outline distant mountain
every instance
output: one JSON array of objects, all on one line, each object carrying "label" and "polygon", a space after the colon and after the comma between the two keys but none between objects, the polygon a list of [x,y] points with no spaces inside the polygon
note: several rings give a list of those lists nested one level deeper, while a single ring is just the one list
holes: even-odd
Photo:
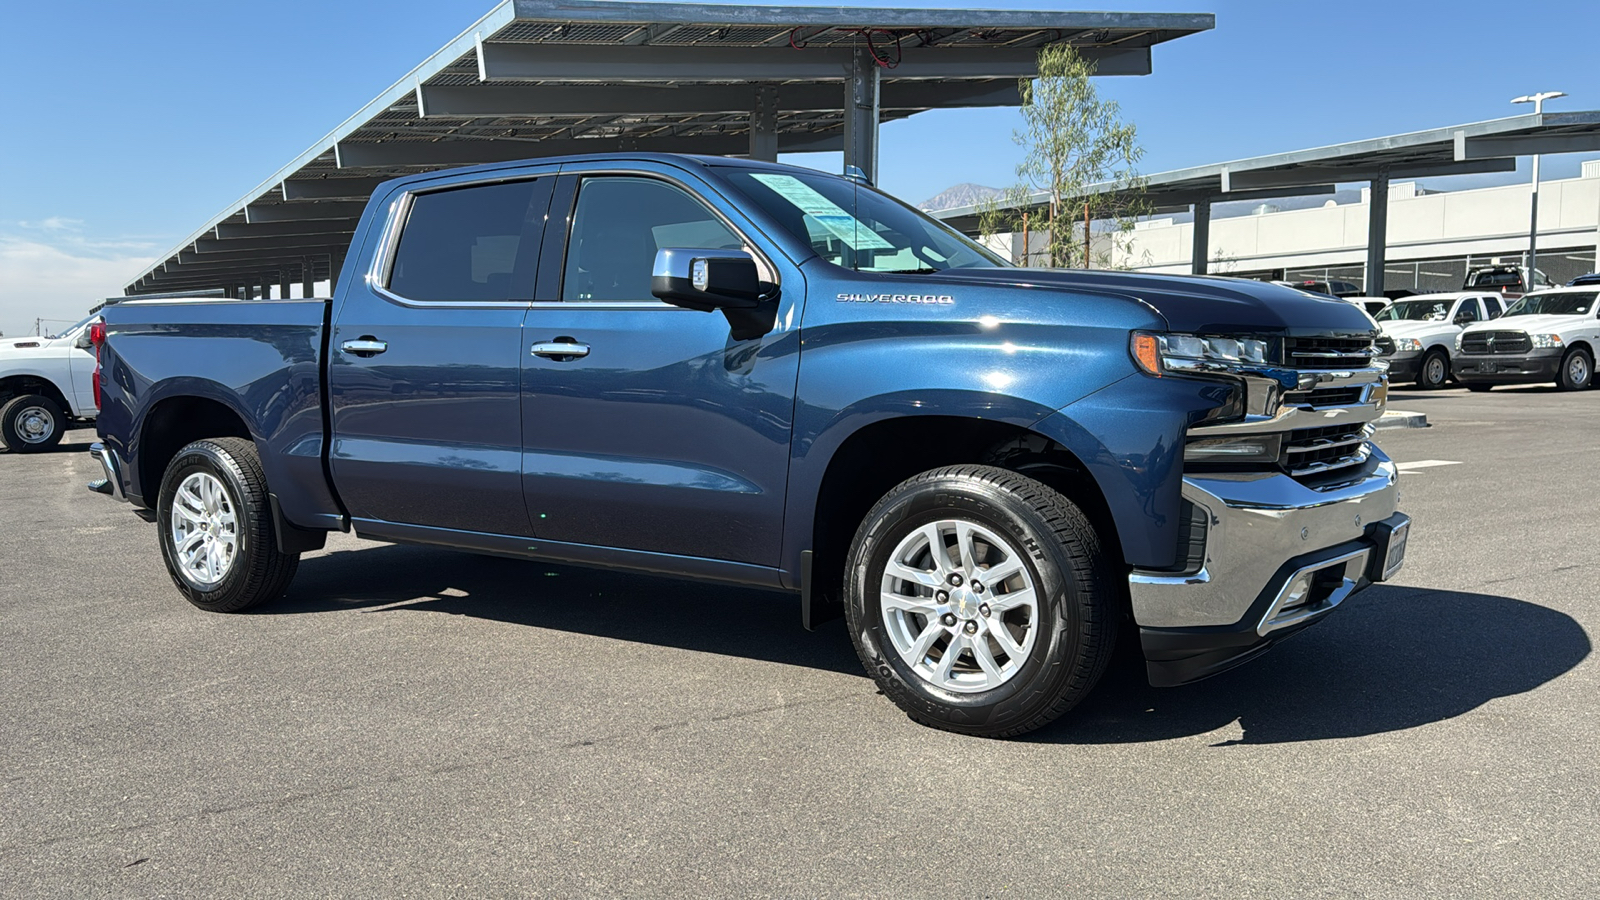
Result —
[{"label": "distant mountain", "polygon": [[962,183],[949,188],[933,197],[918,204],[919,208],[929,212],[976,205],[984,201],[1002,195],[1003,190],[973,183]]}]

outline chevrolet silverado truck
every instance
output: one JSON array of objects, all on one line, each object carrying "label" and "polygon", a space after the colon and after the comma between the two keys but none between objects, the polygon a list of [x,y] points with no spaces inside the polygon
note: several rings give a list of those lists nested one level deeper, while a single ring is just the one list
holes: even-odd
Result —
[{"label": "chevrolet silverado truck", "polygon": [[1451,358],[1456,337],[1467,325],[1499,317],[1503,313],[1502,299],[1498,293],[1457,292],[1411,296],[1391,303],[1374,316],[1382,331],[1378,339],[1379,352],[1388,363],[1391,383],[1402,380],[1413,380],[1424,390],[1444,387],[1451,376]]},{"label": "chevrolet silverado truck", "polygon": [[42,452],[56,447],[71,423],[91,421],[99,414],[94,401],[93,377],[97,366],[89,333],[98,323],[93,315],[54,337],[0,338],[0,442],[13,453]]},{"label": "chevrolet silverado truck", "polygon": [[1371,319],[1349,303],[1236,279],[1022,269],[860,180],[756,161],[640,154],[529,161],[403,177],[379,186],[360,221],[332,300],[123,300],[105,309],[99,458],[113,495],[148,511],[176,589],[201,610],[241,611],[286,593],[301,555],[343,529],[366,538],[725,582],[796,595],[806,628],[841,613],[863,665],[888,697],[918,721],[967,734],[1009,737],[1039,727],[1077,704],[1102,675],[1120,629],[1136,628],[1153,684],[1184,684],[1244,661],[1327,615],[1355,592],[1394,575],[1403,561],[1410,520],[1397,510],[1396,467],[1370,440],[1388,389]]},{"label": "chevrolet silverado truck", "polygon": [[1562,390],[1584,390],[1593,385],[1596,352],[1600,345],[1600,291],[1593,287],[1566,287],[1524,294],[1499,319],[1466,327],[1456,338],[1455,376],[1471,390],[1487,391],[1496,385],[1553,382]]}]

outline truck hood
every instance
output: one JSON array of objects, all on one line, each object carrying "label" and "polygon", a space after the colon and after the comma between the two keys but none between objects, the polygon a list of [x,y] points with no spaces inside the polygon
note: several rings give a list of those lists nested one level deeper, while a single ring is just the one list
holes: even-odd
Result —
[{"label": "truck hood", "polygon": [[60,345],[64,343],[62,339],[49,339],[38,337],[24,337],[10,338],[0,338],[0,360],[28,359],[59,355]]},{"label": "truck hood", "polygon": [[1387,321],[1380,323],[1381,330],[1390,337],[1422,339],[1435,336],[1452,337],[1463,329],[1447,321]]},{"label": "truck hood", "polygon": [[1589,315],[1519,315],[1506,316],[1487,322],[1475,324],[1466,328],[1463,332],[1504,331],[1521,331],[1529,333],[1557,333],[1583,325],[1590,319]]},{"label": "truck hood", "polygon": [[1119,296],[1141,301],[1165,318],[1171,331],[1213,334],[1375,334],[1373,322],[1362,309],[1341,299],[1319,299],[1299,290],[1252,280],[1203,276],[1169,276],[1122,272],[1021,268],[995,268],[991,269],[950,269],[928,276],[956,286],[964,283]]}]

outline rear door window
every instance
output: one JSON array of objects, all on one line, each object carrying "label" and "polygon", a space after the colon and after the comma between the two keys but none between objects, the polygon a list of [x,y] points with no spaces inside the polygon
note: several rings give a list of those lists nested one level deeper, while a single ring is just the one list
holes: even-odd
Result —
[{"label": "rear door window", "polygon": [[1482,298],[1488,310],[1488,318],[1493,319],[1498,318],[1503,311],[1503,309],[1498,298],[1490,297]]},{"label": "rear door window", "polygon": [[414,195],[397,247],[387,287],[390,292],[412,301],[510,301],[531,299],[540,240],[553,178],[541,178],[440,190]]}]

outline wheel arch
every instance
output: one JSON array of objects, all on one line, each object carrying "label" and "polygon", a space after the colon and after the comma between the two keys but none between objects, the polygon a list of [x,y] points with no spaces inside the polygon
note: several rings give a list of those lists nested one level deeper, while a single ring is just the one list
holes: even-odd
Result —
[{"label": "wheel arch", "polygon": [[1057,490],[1081,508],[1095,526],[1116,567],[1124,566],[1116,525],[1102,489],[1080,458],[1065,446],[1029,428],[1009,422],[953,414],[930,414],[884,418],[861,426],[842,441],[830,457],[819,484],[809,526],[812,557],[808,589],[829,601],[836,600],[846,559],[857,528],[873,504],[897,484],[921,472],[943,466],[970,463],[992,465],[1032,477]]},{"label": "wheel arch", "polygon": [[143,416],[137,432],[135,463],[138,479],[137,492],[144,504],[152,507],[166,467],[182,448],[195,441],[208,438],[234,437],[255,441],[243,415],[231,406],[215,398],[191,394],[168,395],[153,403]]},{"label": "wheel arch", "polygon": [[41,374],[33,372],[22,372],[0,378],[0,403],[13,397],[34,393],[47,397],[60,406],[64,415],[70,416],[74,415],[74,409],[67,397],[51,379]]}]

